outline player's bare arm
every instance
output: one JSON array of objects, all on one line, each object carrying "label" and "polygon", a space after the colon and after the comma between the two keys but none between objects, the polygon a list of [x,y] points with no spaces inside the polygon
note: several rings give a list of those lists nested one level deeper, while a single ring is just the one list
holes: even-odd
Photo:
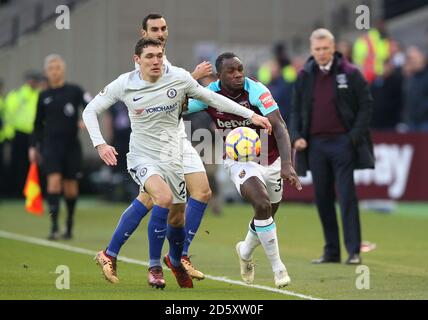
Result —
[{"label": "player's bare arm", "polygon": [[269,121],[266,117],[261,116],[229,99],[219,94],[202,87],[198,86],[191,92],[188,92],[197,99],[199,99],[204,102],[204,103],[213,107],[220,111],[235,114],[240,116],[244,118],[251,119],[252,123],[265,129],[270,133],[272,131],[272,127]]},{"label": "player's bare arm", "polygon": [[212,74],[213,73],[213,69],[211,63],[206,61],[203,61],[203,62],[197,65],[195,69],[191,74],[192,76],[195,80],[199,80]]},{"label": "player's bare arm", "polygon": [[258,115],[255,112],[251,118],[252,123],[258,126],[260,126],[268,131],[268,134],[271,134],[272,130],[272,125],[269,119],[265,117]]},{"label": "player's bare arm", "polygon": [[116,166],[117,164],[117,159],[116,157],[118,154],[115,148],[107,144],[101,144],[96,147],[96,148],[101,159],[109,166]]},{"label": "player's bare arm", "polygon": [[281,177],[286,181],[292,186],[294,186],[297,190],[301,190],[302,188],[300,181],[292,165],[291,156],[291,144],[287,128],[285,123],[280,114],[279,110],[276,110],[270,113],[269,113],[267,117],[272,125],[272,131],[277,141],[277,144],[280,155],[281,161]]}]

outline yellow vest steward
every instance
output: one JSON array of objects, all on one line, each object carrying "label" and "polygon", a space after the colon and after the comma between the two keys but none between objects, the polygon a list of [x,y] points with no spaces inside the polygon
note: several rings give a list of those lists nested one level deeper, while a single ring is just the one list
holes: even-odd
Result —
[{"label": "yellow vest steward", "polygon": [[12,134],[9,130],[13,130],[28,134],[32,133],[34,127],[34,123],[36,115],[39,90],[33,89],[27,83],[20,88],[8,94],[6,98],[6,112],[5,116],[8,127],[8,135]]},{"label": "yellow vest steward", "polygon": [[381,38],[380,32],[376,29],[372,29],[368,31],[367,35],[359,38],[356,41],[353,48],[353,62],[359,66],[362,70],[364,75],[369,79],[366,80],[372,81],[371,77],[382,75],[384,70],[384,63],[389,57],[390,53],[390,49],[389,40]]},{"label": "yellow vest steward", "polygon": [[[259,68],[257,76],[257,79],[265,85],[267,85],[271,82],[272,78],[270,68],[268,64],[264,64]],[[297,73],[293,66],[289,65],[286,65],[282,70],[282,75],[285,81],[289,83],[292,83],[296,81],[297,77]]]},{"label": "yellow vest steward", "polygon": [[4,141],[5,139],[4,130],[5,122],[4,117],[4,113],[5,109],[4,100],[2,96],[0,96],[0,143]]}]

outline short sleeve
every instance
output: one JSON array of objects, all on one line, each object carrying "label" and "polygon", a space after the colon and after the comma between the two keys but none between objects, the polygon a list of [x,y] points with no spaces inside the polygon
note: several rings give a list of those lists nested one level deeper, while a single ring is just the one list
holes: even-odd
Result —
[{"label": "short sleeve", "polygon": [[246,85],[248,93],[249,91],[250,102],[253,106],[257,106],[264,117],[279,108],[271,93],[268,88],[261,83],[247,78]]}]

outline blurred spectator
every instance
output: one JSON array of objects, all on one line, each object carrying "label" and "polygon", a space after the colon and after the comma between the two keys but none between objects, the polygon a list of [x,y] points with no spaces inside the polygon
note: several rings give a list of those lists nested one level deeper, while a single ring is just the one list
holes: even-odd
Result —
[{"label": "blurred spectator", "polygon": [[351,63],[353,62],[352,53],[352,45],[349,41],[345,40],[342,40],[338,42],[336,46],[338,52],[342,53],[343,57],[349,61]]},{"label": "blurred spectator", "polygon": [[30,135],[33,131],[39,93],[39,82],[41,77],[40,73],[31,71],[25,74],[25,83],[19,88],[10,92],[6,97],[5,104],[5,110],[4,115],[6,124],[4,133],[7,139],[12,139],[12,145],[10,167],[9,173],[11,178],[7,180],[11,182],[8,188],[14,196],[18,196],[22,194],[23,189],[29,165],[28,156],[28,152]]},{"label": "blurred spectator", "polygon": [[384,65],[384,72],[382,76],[377,77],[371,86],[371,90],[374,100],[374,107],[371,127],[378,130],[395,130],[398,124],[400,123],[403,103],[403,93],[402,89],[403,83],[403,77],[401,69],[394,66],[393,58],[391,56],[391,59],[387,60]]},{"label": "blurred spectator", "polygon": [[41,92],[48,89],[49,87],[49,81],[47,77],[48,76],[42,75],[41,75],[39,83],[39,88],[40,92]]},{"label": "blurred spectator", "polygon": [[364,35],[357,39],[354,44],[353,51],[353,62],[360,67],[364,76],[370,85],[375,80],[377,76],[381,76],[383,73],[384,62],[390,57],[390,43],[386,35],[385,25],[382,20],[376,23],[376,27],[371,29]]},{"label": "blurred spectator", "polygon": [[394,67],[401,67],[404,65],[406,57],[405,58],[405,54],[403,51],[399,42],[395,40],[391,39],[389,43],[390,43],[390,56],[391,62]]},{"label": "blurred spectator", "polygon": [[280,73],[284,79],[286,81],[291,83],[295,81],[297,77],[297,73],[291,64],[289,59],[286,53],[285,45],[281,43],[277,43],[273,48],[273,58],[265,63],[259,68],[258,72],[257,77],[259,81],[266,85],[271,82],[273,78],[272,71],[272,61],[278,65],[280,70]]},{"label": "blurred spectator", "polygon": [[259,81],[266,85],[269,89],[278,105],[282,116],[285,121],[288,124],[293,84],[296,81],[298,72],[302,67],[304,63],[303,59],[299,57],[295,58],[292,64],[286,53],[285,44],[279,43],[273,47],[273,58],[265,63],[259,68],[257,77]]},{"label": "blurred spectator", "polygon": [[278,43],[274,45],[273,50],[274,59],[278,62],[281,68],[283,68],[290,64],[290,60],[287,54],[286,49],[286,44],[282,43]]},{"label": "blurred spectator", "polygon": [[280,112],[284,120],[287,122],[288,118],[289,108],[286,107],[290,105],[292,92],[292,84],[287,82],[283,77],[281,73],[281,68],[277,61],[273,60],[268,63],[264,66],[270,68],[270,74],[271,78],[269,83],[266,84],[279,107]]},{"label": "blurred spectator", "polygon": [[3,81],[4,80],[0,79],[0,198],[3,193],[4,181],[6,180],[4,175],[5,173],[3,149],[4,149],[4,141],[5,139],[3,131],[4,115],[4,110],[5,108],[3,94]]},{"label": "blurred spectator", "polygon": [[406,49],[406,63],[404,67],[406,76],[404,87],[404,95],[405,101],[403,117],[405,123],[408,127],[410,131],[421,131],[428,132],[428,73],[427,60],[423,52],[418,47],[413,46]]}]

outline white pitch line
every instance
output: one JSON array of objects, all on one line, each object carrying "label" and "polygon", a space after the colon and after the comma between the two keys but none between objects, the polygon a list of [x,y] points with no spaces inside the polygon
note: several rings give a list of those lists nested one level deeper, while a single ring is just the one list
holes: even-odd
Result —
[{"label": "white pitch line", "polygon": [[[90,250],[56,242],[46,240],[38,238],[27,236],[17,234],[6,231],[0,230],[0,237],[39,245],[83,254],[95,256],[98,252]],[[206,278],[216,281],[232,284],[239,285],[251,288],[255,288],[263,290],[282,294],[292,296],[298,297],[303,299],[314,300],[322,300],[322,299],[298,293],[292,291],[279,289],[261,285],[249,285],[241,281],[232,280],[225,277],[221,277],[209,275],[205,275]],[[117,260],[137,265],[148,266],[149,264],[148,262],[125,257],[122,256]]]}]

